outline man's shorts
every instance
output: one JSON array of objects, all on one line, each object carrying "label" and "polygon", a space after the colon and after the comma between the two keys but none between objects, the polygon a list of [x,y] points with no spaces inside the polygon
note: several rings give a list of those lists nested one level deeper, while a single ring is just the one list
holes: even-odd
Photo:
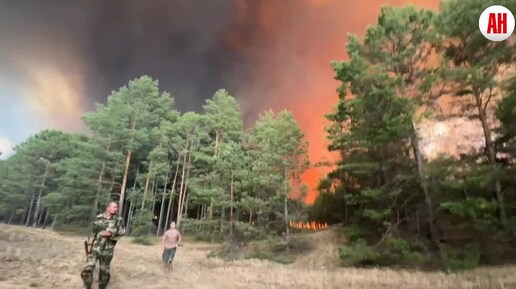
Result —
[{"label": "man's shorts", "polygon": [[162,260],[164,264],[168,264],[168,263],[173,261],[176,251],[176,247],[172,248],[166,249],[163,251],[162,257]]}]

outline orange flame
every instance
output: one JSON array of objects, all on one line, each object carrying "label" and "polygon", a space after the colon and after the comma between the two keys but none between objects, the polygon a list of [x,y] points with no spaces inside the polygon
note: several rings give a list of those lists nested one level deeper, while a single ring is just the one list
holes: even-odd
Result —
[{"label": "orange flame", "polygon": [[319,223],[314,221],[310,222],[304,222],[294,221],[290,221],[289,224],[290,227],[293,228],[301,230],[313,230],[311,231],[319,230],[323,230],[328,228],[328,227],[327,223]]}]

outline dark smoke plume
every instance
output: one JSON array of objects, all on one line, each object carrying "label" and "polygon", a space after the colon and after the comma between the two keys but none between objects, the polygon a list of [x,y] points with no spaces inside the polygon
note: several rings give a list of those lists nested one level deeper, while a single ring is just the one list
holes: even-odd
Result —
[{"label": "dark smoke plume", "polygon": [[[238,60],[233,51],[226,49],[223,39],[232,18],[234,6],[231,0],[205,1],[157,1],[153,0],[81,1],[0,1],[0,59],[1,75],[27,80],[26,70],[36,69],[44,62],[62,71],[75,71],[78,66],[83,89],[83,98],[84,109],[92,109],[94,102],[103,102],[111,90],[119,88],[130,80],[143,74],[147,74],[160,80],[160,86],[175,95],[179,107],[183,110],[199,109],[205,98],[210,97],[217,88],[229,86],[227,77]],[[24,62],[24,68],[20,70],[20,62],[25,58],[29,63]]]}]

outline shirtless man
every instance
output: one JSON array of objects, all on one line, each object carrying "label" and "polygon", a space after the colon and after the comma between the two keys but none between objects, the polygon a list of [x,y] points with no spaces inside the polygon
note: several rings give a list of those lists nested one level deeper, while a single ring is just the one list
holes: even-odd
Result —
[{"label": "shirtless man", "polygon": [[169,270],[172,271],[172,262],[175,255],[177,246],[180,245],[181,239],[181,233],[177,230],[175,222],[170,223],[170,229],[165,232],[162,238],[163,249],[162,260],[165,266],[168,266]]}]

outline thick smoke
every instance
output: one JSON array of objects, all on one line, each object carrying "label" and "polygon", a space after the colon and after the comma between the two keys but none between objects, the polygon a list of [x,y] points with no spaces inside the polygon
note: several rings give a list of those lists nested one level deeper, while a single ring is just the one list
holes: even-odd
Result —
[{"label": "thick smoke", "polygon": [[227,0],[194,2],[185,0],[181,1],[64,1],[0,1],[0,57],[1,77],[15,79],[19,87],[31,86],[34,71],[45,71],[45,75],[56,73],[70,80],[70,84],[80,100],[76,105],[83,109],[93,109],[93,102],[104,102],[111,90],[119,88],[130,80],[143,74],[147,74],[160,80],[160,86],[173,94],[182,110],[198,109],[205,99],[213,94],[216,89],[227,84],[224,77],[234,61],[230,51],[221,49],[220,44],[233,15],[232,2]]},{"label": "thick smoke", "polygon": [[[203,102],[219,88],[227,88],[241,103],[247,125],[251,124],[262,110],[272,109],[276,112],[285,108],[291,110],[305,132],[310,144],[310,159],[315,162],[327,157],[324,127],[324,114],[329,112],[337,99],[335,90],[338,84],[330,67],[330,60],[345,59],[345,45],[347,33],[364,34],[367,25],[376,23],[376,16],[384,4],[399,5],[410,3],[436,8],[439,0],[420,0],[416,1],[390,0],[347,1],[341,0],[210,0],[202,1],[182,0],[170,1],[152,0],[14,1],[0,0],[0,101],[14,107],[26,104],[41,118],[54,121],[54,125],[62,128],[77,129],[80,123],[79,115],[82,111],[94,109],[94,102],[104,102],[110,91],[145,73],[160,80],[160,88],[171,92],[180,110],[199,110]],[[315,187],[321,171],[311,170],[305,177],[311,188]],[[26,111],[23,120],[27,123],[42,123],[29,118]],[[0,105],[0,122],[7,121],[3,109]],[[312,192],[309,201],[316,196]]]},{"label": "thick smoke", "polygon": [[[364,32],[366,24],[374,23],[376,15],[384,1],[374,0],[363,4],[333,0],[267,0],[255,1],[233,0],[189,1],[88,0],[80,1],[54,0],[50,1],[0,1],[0,75],[2,79],[12,78],[18,87],[37,86],[34,74],[57,75],[68,80],[70,95],[78,95],[72,105],[85,109],[93,109],[93,102],[104,102],[107,95],[137,76],[147,74],[160,80],[161,87],[173,93],[181,110],[196,110],[218,88],[225,87],[243,101],[245,111],[252,117],[264,109],[301,107],[306,103],[320,98],[322,93],[333,98],[335,86],[329,64],[330,60],[343,58],[346,32]],[[307,113],[298,113],[299,118],[308,118],[303,122],[313,122],[313,117]],[[407,1],[395,0],[389,4],[401,4]],[[424,0],[419,2],[432,3],[436,0]],[[49,104],[48,100],[37,100]]]}]

